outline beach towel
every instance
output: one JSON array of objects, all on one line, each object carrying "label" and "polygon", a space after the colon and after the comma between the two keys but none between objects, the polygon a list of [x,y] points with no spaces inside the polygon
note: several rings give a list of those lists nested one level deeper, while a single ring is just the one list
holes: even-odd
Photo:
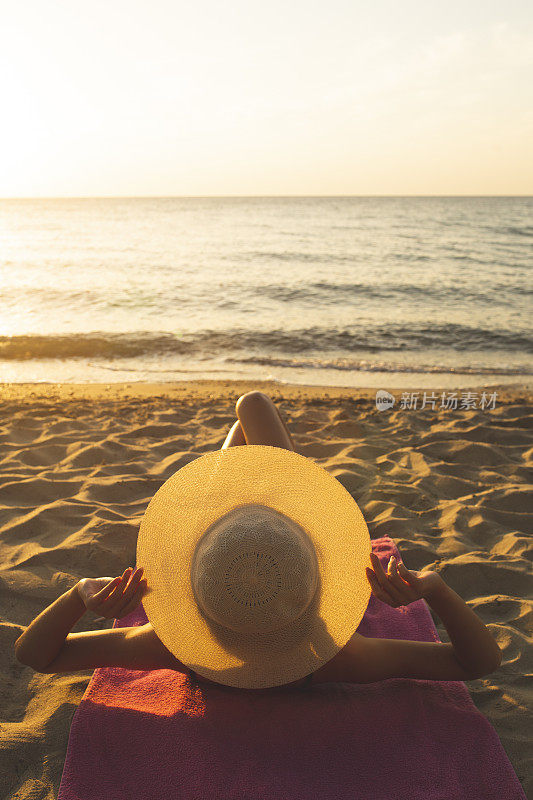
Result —
[{"label": "beach towel", "polygon": [[[187,674],[165,669],[146,671],[117,668],[97,668],[74,715],[58,800],[315,800],[397,800],[525,800],[525,795],[494,729],[474,705],[464,683],[393,679],[367,684],[331,683],[284,689],[246,690],[201,682]],[[424,599],[396,609],[372,596],[358,630],[365,636],[439,642],[437,631]],[[373,549],[385,567],[391,554],[400,555],[389,536],[371,541]],[[135,625],[147,622],[141,607],[116,624]]]}]

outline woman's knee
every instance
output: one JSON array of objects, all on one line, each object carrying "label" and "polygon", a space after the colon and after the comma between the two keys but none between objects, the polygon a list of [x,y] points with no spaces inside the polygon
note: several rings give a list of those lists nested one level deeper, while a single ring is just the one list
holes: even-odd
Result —
[{"label": "woman's knee", "polygon": [[269,396],[258,390],[253,390],[241,396],[236,403],[236,412],[243,429],[247,444],[263,444],[292,450],[294,446],[290,435],[277,407]]},{"label": "woman's knee", "polygon": [[236,403],[235,409],[238,417],[242,412],[247,413],[250,409],[254,412],[269,407],[273,407],[273,402],[269,396],[258,390],[252,390],[240,396]]}]

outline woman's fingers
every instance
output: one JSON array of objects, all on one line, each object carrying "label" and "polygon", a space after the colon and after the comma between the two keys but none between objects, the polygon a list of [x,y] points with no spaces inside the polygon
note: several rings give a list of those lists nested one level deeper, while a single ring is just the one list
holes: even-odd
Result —
[{"label": "woman's fingers", "polygon": [[122,594],[130,576],[133,570],[133,567],[127,567],[124,571],[122,575],[120,576],[120,580],[116,586],[115,589],[108,598],[109,601],[115,602]]},{"label": "woman's fingers", "polygon": [[408,604],[422,597],[422,593],[419,585],[420,579],[409,571],[402,562],[398,563],[395,557],[391,556],[385,572],[379,558],[372,552],[370,556],[374,569],[366,569],[367,575],[374,593],[379,599],[395,607]]},{"label": "woman's fingers", "polygon": [[122,591],[114,599],[112,595],[104,604],[106,616],[119,618],[122,614],[122,610],[129,602],[136,591],[143,572],[143,568],[139,568],[130,574],[127,584],[124,580],[122,587]]},{"label": "woman's fingers", "polygon": [[110,578],[108,583],[100,590],[96,593],[90,598],[92,605],[96,604],[97,605],[108,597],[113,590],[118,584],[122,578],[119,576],[112,579]]},{"label": "woman's fingers", "polygon": [[376,555],[372,553],[371,558],[374,565],[374,569],[377,578],[383,591],[390,595],[395,602],[400,606],[405,602],[401,592],[394,585],[384,571],[380,561]]},{"label": "woman's fingers", "polygon": [[125,607],[120,610],[120,616],[119,618],[127,616],[130,613],[138,606],[142,599],[143,594],[146,587],[146,581],[147,580],[143,579],[137,589],[137,590],[129,602]]},{"label": "woman's fingers", "polygon": [[117,617],[122,616],[125,608],[137,592],[142,576],[143,568],[138,568],[131,576],[122,596],[113,609],[113,615]]},{"label": "woman's fingers", "polygon": [[366,571],[373,593],[382,601],[394,607],[398,605],[396,600],[388,590],[388,589],[381,584],[374,571],[367,567]]},{"label": "woman's fingers", "polygon": [[407,569],[403,563],[400,563],[398,568],[400,576],[405,582],[409,587],[409,589],[413,596],[413,599],[418,599],[422,596],[420,590],[416,584],[418,579]]},{"label": "woman's fingers", "polygon": [[139,583],[142,577],[143,569],[141,566],[132,573],[123,595],[122,601],[129,601],[133,595],[136,591]]},{"label": "woman's fingers", "polygon": [[366,567],[366,572],[371,588],[373,594],[379,599],[383,602],[390,602],[393,598],[386,598],[385,594],[376,578],[375,573],[370,568]]},{"label": "woman's fingers", "polygon": [[384,590],[388,582],[379,558],[373,553],[371,553],[370,556],[372,563],[374,572],[379,583]]},{"label": "woman's fingers", "polygon": [[108,616],[108,610],[112,608],[119,599],[121,598],[124,591],[124,587],[126,584],[129,576],[125,571],[119,578],[111,592],[106,596],[98,606],[98,611],[104,616]]},{"label": "woman's fingers", "polygon": [[98,610],[102,616],[111,616],[114,609],[120,602],[123,596],[123,594],[129,578],[132,572],[132,568],[128,567],[120,577],[119,580],[112,591],[99,606]]},{"label": "woman's fingers", "polygon": [[397,571],[395,568],[395,557],[392,555],[388,563],[386,576],[388,583],[388,588],[391,593],[399,605],[405,604],[407,602],[405,585],[397,575]]},{"label": "woman's fingers", "polygon": [[398,569],[398,565],[395,557],[393,556],[389,562],[388,569],[389,579],[405,602],[412,602],[416,597],[414,590],[410,585],[404,581]]}]

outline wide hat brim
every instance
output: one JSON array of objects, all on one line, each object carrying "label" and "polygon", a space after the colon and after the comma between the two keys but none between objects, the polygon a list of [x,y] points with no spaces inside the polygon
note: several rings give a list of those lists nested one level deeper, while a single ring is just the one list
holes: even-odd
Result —
[{"label": "wide hat brim", "polygon": [[[181,663],[211,681],[240,688],[267,688],[296,681],[315,671],[339,652],[356,630],[367,607],[372,592],[364,569],[371,566],[371,543],[368,529],[358,505],[338,480],[311,459],[285,449],[263,445],[245,445],[209,452],[184,465],[162,485],[149,503],[141,523],[137,547],[137,565],[143,566],[148,588],[142,601],[148,618],[160,640]],[[248,504],[259,504],[275,509],[296,522],[306,531],[315,548],[320,576],[315,600],[295,622],[268,633],[238,633],[222,626],[205,616],[197,604],[191,586],[191,564],[197,543],[209,526],[230,510]]]}]

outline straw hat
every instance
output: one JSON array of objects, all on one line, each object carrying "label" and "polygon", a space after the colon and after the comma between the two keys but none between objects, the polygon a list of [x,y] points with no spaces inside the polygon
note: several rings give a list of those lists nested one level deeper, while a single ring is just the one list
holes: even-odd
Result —
[{"label": "straw hat", "polygon": [[371,539],[361,511],[346,489],[328,472],[308,458],[286,449],[263,445],[245,445],[209,452],[183,466],[161,486],[150,502],[141,523],[137,548],[137,563],[143,566],[149,589],[142,600],[149,620],[164,645],[185,665],[207,679],[230,686],[246,688],[267,688],[295,681],[317,670],[340,650],[356,630],[366,610],[371,592],[364,568],[370,566]]}]

